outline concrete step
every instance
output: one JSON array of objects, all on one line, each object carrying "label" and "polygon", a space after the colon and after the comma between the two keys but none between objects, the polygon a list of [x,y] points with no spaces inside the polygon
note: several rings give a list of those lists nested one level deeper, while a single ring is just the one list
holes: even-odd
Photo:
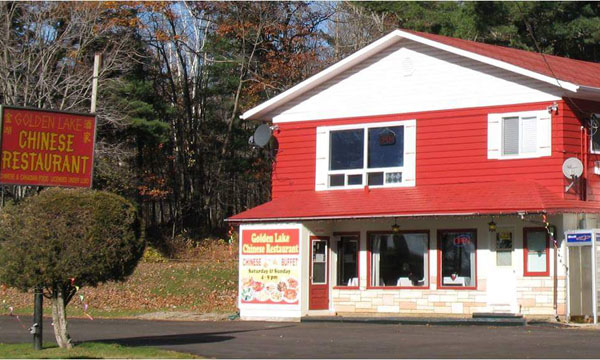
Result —
[{"label": "concrete step", "polygon": [[492,313],[474,313],[472,314],[472,318],[498,318],[505,319],[503,318],[510,319],[519,318],[523,318],[522,314],[510,313],[490,312]]}]

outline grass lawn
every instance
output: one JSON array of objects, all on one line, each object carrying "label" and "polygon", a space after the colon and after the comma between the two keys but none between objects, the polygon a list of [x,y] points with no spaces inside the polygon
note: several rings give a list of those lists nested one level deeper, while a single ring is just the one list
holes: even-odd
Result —
[{"label": "grass lawn", "polygon": [[[190,258],[185,261],[174,261],[159,263],[141,262],[127,281],[123,283],[111,283],[101,284],[97,288],[83,287],[80,291],[89,307],[88,312],[91,316],[108,318],[123,317],[131,317],[147,313],[160,312],[225,313],[233,313],[237,311],[236,305],[238,273],[237,262],[237,248],[229,249],[227,245],[220,244],[212,247],[194,258]],[[12,288],[5,291],[0,291],[0,315],[8,315],[10,306],[16,315],[32,315],[33,293],[21,293]],[[67,307],[68,316],[77,317],[85,316],[83,312],[83,305],[77,295]],[[50,302],[44,299],[44,312],[46,316],[51,315]]]},{"label": "grass lawn", "polygon": [[58,348],[56,344],[45,343],[43,349],[39,351],[34,351],[31,343],[23,344],[4,344],[0,343],[0,358],[38,358],[42,359],[57,358],[63,359],[72,358],[88,358],[92,359],[111,358],[189,358],[199,358],[190,354],[168,351],[150,347],[127,347],[114,344],[109,344],[89,342],[77,345],[71,350],[62,349]]}]

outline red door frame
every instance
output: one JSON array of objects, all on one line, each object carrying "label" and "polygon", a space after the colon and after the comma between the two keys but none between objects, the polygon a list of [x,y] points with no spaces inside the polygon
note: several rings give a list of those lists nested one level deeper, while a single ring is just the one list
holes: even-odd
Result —
[{"label": "red door frame", "polygon": [[[329,310],[329,278],[330,256],[330,239],[326,236],[310,236],[309,239],[310,252],[309,259],[309,310]],[[326,241],[325,262],[325,284],[313,284],[313,240]]]}]

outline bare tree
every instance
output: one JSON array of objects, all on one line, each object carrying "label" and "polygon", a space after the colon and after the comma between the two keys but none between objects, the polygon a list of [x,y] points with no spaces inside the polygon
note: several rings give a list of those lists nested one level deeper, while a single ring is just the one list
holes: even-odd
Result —
[{"label": "bare tree", "polygon": [[[0,2],[0,17],[3,21],[0,29],[0,103],[8,105],[81,112],[89,111],[92,82],[92,67],[94,54],[98,52],[103,53],[104,61],[100,75],[101,82],[106,79],[119,77],[137,60],[138,54],[131,46],[131,31],[118,23],[123,20],[123,15],[117,7],[111,8],[101,3],[23,2]],[[124,117],[116,110],[99,98],[98,119],[99,127],[108,126],[124,126]],[[116,154],[100,137],[97,146],[99,157]],[[18,198],[35,189],[28,187],[10,187],[11,196]]]}]

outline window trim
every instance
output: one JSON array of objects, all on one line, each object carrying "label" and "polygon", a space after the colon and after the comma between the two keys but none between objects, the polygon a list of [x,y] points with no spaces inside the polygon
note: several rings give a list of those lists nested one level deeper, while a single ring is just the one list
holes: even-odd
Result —
[{"label": "window trim", "polygon": [[[487,129],[488,133],[487,154],[488,159],[503,160],[529,159],[552,156],[552,115],[546,110],[531,110],[500,113],[489,113],[487,116],[488,122]],[[510,117],[518,117],[519,121],[519,139],[521,138],[521,118],[536,117],[536,151],[529,153],[520,153],[516,155],[504,155],[503,152],[504,119]],[[519,140],[519,150],[521,148],[521,144]],[[548,124],[544,123],[548,120]]]},{"label": "window trim", "polygon": [[[479,285],[478,276],[478,265],[477,267],[478,259],[478,233],[477,228],[464,228],[460,229],[437,229],[437,289],[442,290],[477,290]],[[455,286],[446,286],[442,285],[442,253],[441,246],[442,236],[441,236],[443,232],[473,232],[475,235],[474,243],[475,245],[475,255],[474,260],[475,270],[474,268],[475,285],[467,287]]]},{"label": "window trim", "polygon": [[[407,120],[401,120],[381,122],[374,122],[317,127],[316,152],[315,191],[328,190],[339,190],[362,189],[367,186],[371,188],[384,188],[411,187],[415,186],[416,164],[416,119],[409,119]],[[372,128],[387,127],[393,127],[396,126],[404,126],[404,139],[403,167],[368,168],[368,129]],[[331,156],[331,131],[350,130],[355,130],[362,129],[365,135],[363,146],[363,167],[359,169],[335,170],[329,170],[329,163]],[[356,185],[330,186],[330,175],[335,175],[338,174],[345,174],[344,183],[346,184],[348,175],[362,175],[362,184]],[[368,185],[368,173],[384,173],[384,185]],[[402,172],[402,181],[399,183],[385,183],[385,173]]]},{"label": "window trim", "polygon": [[[593,133],[592,135],[590,131],[589,140],[589,154],[600,154],[600,149],[596,150],[594,150],[593,143]],[[599,119],[594,121],[596,121],[596,124],[600,126],[600,114],[595,114],[598,118]],[[600,132],[600,128],[596,130]]]},{"label": "window trim", "polygon": [[[524,277],[546,277],[550,276],[550,248],[549,235],[545,227],[524,227],[523,230],[523,255],[524,259],[523,274]],[[527,233],[529,232],[544,232],[546,239],[546,270],[542,272],[531,272],[527,270],[527,258],[529,250],[528,249],[528,242]]]},{"label": "window trim", "polygon": [[[336,275],[335,284],[332,289],[345,290],[356,290],[360,289],[361,282],[360,279],[360,246],[361,242],[360,231],[354,232],[334,232],[333,236],[336,242],[336,265],[335,263]],[[356,266],[358,281],[358,286],[337,285],[338,278],[339,274],[338,272],[339,262],[339,248],[338,244],[342,236],[355,236],[357,243],[357,251],[356,255],[357,257]]]},{"label": "window trim", "polygon": [[373,286],[371,283],[371,253],[372,255],[371,247],[372,247],[370,239],[372,234],[394,234],[393,231],[386,230],[382,231],[367,231],[366,246],[367,244],[367,271],[366,290],[396,290],[400,289],[407,290],[426,290],[431,289],[430,258],[429,253],[431,249],[431,235],[429,230],[405,230],[397,232],[396,234],[402,234],[406,233],[409,234],[422,233],[427,234],[427,250],[425,254],[427,258],[427,285],[419,286]]}]

